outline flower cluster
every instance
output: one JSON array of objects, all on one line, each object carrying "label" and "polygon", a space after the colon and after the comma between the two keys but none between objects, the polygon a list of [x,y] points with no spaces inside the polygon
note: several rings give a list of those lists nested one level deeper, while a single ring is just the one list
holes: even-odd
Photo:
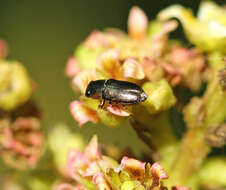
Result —
[{"label": "flower cluster", "polygon": [[[151,164],[139,161],[135,159],[124,156],[122,159],[120,164],[108,157],[101,154],[98,144],[96,136],[94,136],[86,148],[84,152],[73,149],[69,152],[67,166],[70,177],[74,179],[79,184],[75,185],[64,183],[66,184],[61,184],[55,187],[58,190],[64,190],[68,189],[75,190],[81,189],[86,190],[86,189],[101,190],[133,190],[131,189],[144,190],[164,189],[166,188],[163,184],[162,180],[168,179],[168,177],[162,166],[158,162]],[[177,186],[173,189],[184,189],[188,190],[190,188],[181,186]]]},{"label": "flower cluster", "polygon": [[[205,59],[201,52],[196,48],[189,49],[185,47],[177,41],[169,41],[168,36],[169,32],[173,31],[177,26],[177,21],[169,21],[163,22],[155,20],[148,23],[147,17],[143,11],[137,7],[133,7],[130,12],[128,22],[128,35],[121,31],[114,29],[110,29],[103,31],[93,31],[90,35],[76,50],[74,56],[69,58],[66,68],[66,74],[72,78],[72,85],[75,90],[79,89],[82,94],[81,101],[75,101],[71,103],[70,108],[72,114],[75,120],[81,125],[89,121],[96,123],[101,121],[107,125],[116,126],[120,124],[125,118],[134,112],[128,107],[124,108],[119,105],[113,105],[106,104],[105,109],[98,109],[99,101],[87,99],[84,95],[88,83],[93,80],[113,78],[117,80],[123,80],[136,83],[144,89],[148,96],[146,103],[141,104],[153,113],[157,113],[167,109],[174,105],[176,101],[171,88],[179,85],[190,89],[194,91],[198,90],[201,86],[203,79],[202,74],[205,69]],[[159,98],[161,100],[158,106],[155,105]],[[169,97],[166,103],[164,97]],[[191,79],[191,73],[193,76]]]},{"label": "flower cluster", "polygon": [[37,117],[38,112],[36,112],[35,108],[29,103],[11,113],[1,112],[0,115],[0,153],[1,157],[7,165],[14,168],[21,169],[34,168],[42,153],[43,147],[43,135],[40,129],[40,124],[39,117]]},{"label": "flower cluster", "polygon": [[25,68],[21,63],[14,61],[10,61],[4,60],[8,54],[8,47],[5,41],[0,40],[0,153],[1,157],[8,166],[19,169],[25,169],[30,168],[34,168],[41,155],[43,147],[43,135],[40,128],[40,112],[35,104],[28,101],[32,93],[33,87],[32,82]]}]

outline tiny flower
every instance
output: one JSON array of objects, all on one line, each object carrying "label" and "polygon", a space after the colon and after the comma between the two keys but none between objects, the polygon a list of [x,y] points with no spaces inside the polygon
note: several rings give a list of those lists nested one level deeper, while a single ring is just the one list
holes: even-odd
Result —
[{"label": "tiny flower", "polygon": [[[74,149],[71,150],[68,155],[67,165],[68,171],[70,176],[75,177],[73,178],[78,179],[79,176],[87,175],[92,169],[92,168],[96,168],[93,164],[97,161],[101,159],[101,153],[100,153],[96,136],[94,136],[86,148],[84,152],[84,153],[78,150]],[[94,173],[98,171],[99,171],[98,167],[96,171],[93,171]],[[89,171],[86,170],[88,169]]]},{"label": "tiny flower", "polygon": [[86,169],[90,163],[89,159],[81,152],[75,149],[73,149],[69,151],[67,162],[67,166],[68,172],[70,176],[76,179],[78,179],[77,177],[83,174]]},{"label": "tiny flower", "polygon": [[14,122],[8,119],[6,120],[3,119],[0,123],[0,144],[3,148],[3,151],[1,152],[1,156],[7,165],[11,166],[11,167],[19,169],[34,168],[41,157],[43,145],[43,136],[40,130],[40,124],[38,119],[33,117],[18,117]]},{"label": "tiny flower", "polygon": [[123,71],[123,74],[125,78],[132,78],[140,80],[144,78],[145,76],[145,75],[141,66],[135,59],[130,59],[132,58],[125,60],[122,67]]},{"label": "tiny flower", "polygon": [[1,60],[0,61],[0,69],[2,73],[1,72],[0,81],[0,95],[1,93],[0,100],[0,108],[4,110],[9,111],[14,109],[23,104],[30,98],[32,91],[31,83],[27,72],[23,65],[22,65],[18,62],[9,62]]},{"label": "tiny flower", "polygon": [[99,118],[95,111],[86,106],[84,103],[77,101],[73,101],[70,105],[70,110],[74,118],[80,125],[80,126],[89,121],[91,121],[95,123],[97,123],[99,120]]},{"label": "tiny flower", "polygon": [[133,7],[130,11],[129,15],[128,24],[128,30],[129,34],[132,38],[140,40],[145,38],[147,29],[148,19],[146,15],[141,9],[137,7]]},{"label": "tiny flower", "polygon": [[145,168],[146,163],[144,162],[139,161],[135,159],[126,157],[123,157],[121,161],[121,167],[127,171],[128,171],[131,176],[132,177],[136,179],[140,179],[140,180],[144,178]]},{"label": "tiny flower", "polygon": [[102,71],[110,77],[108,78],[116,78],[121,76],[120,66],[119,59],[119,51],[114,49],[110,49],[106,51],[105,51],[99,56],[98,65],[101,71]]},{"label": "tiny flower", "polygon": [[152,177],[159,180],[166,179],[168,179],[168,177],[165,171],[164,172],[164,168],[159,164],[161,163],[155,162],[156,163],[152,164],[151,169]]},{"label": "tiny flower", "polygon": [[206,65],[204,56],[196,49],[179,48],[178,46],[178,48],[174,48],[170,51],[169,56],[170,66],[175,70],[172,74],[169,70],[167,74],[176,77],[180,77],[180,81],[178,81],[178,82],[194,91],[198,90],[200,87],[202,83],[202,74]]}]

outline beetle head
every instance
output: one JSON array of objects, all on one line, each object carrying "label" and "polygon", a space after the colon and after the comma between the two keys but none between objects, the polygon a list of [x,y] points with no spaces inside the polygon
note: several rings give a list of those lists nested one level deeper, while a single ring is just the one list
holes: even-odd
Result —
[{"label": "beetle head", "polygon": [[100,98],[102,94],[102,90],[104,87],[105,80],[97,80],[95,81],[91,81],[88,85],[86,89],[85,96],[88,97],[94,98],[96,99]]}]

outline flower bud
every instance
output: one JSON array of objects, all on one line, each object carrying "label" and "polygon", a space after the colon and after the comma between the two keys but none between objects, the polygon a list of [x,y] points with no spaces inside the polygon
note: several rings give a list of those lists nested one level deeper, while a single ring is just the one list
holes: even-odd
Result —
[{"label": "flower bud", "polygon": [[165,79],[162,79],[162,80],[152,83],[148,82],[143,85],[143,90],[147,93],[148,97],[146,101],[142,103],[147,109],[151,114],[154,114],[164,110],[166,110],[168,109],[176,103],[176,99],[173,93],[173,91],[168,83]]}]

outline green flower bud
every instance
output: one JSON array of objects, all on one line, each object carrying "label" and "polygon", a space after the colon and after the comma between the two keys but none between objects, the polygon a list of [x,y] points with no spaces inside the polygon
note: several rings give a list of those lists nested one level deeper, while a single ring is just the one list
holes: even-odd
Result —
[{"label": "green flower bud", "polygon": [[147,93],[148,97],[146,101],[143,104],[151,114],[154,114],[168,109],[171,107],[176,103],[176,99],[173,93],[173,91],[168,82],[164,79],[160,80],[160,81],[152,83],[148,82],[143,85],[143,88],[146,93]]},{"label": "green flower bud", "polygon": [[8,111],[14,109],[24,103],[30,98],[32,90],[31,85],[31,83],[27,72],[25,68],[18,62],[9,62],[1,60],[0,63],[0,108]]}]

